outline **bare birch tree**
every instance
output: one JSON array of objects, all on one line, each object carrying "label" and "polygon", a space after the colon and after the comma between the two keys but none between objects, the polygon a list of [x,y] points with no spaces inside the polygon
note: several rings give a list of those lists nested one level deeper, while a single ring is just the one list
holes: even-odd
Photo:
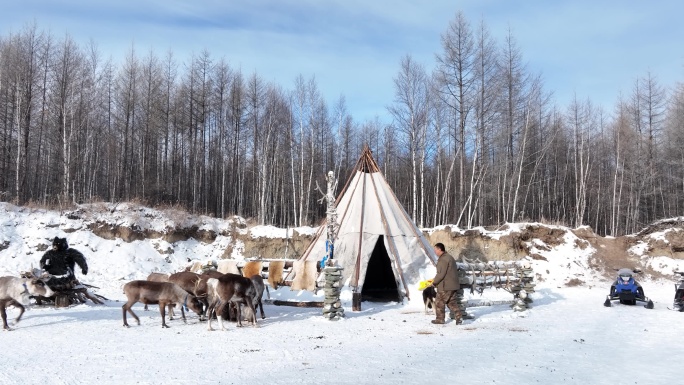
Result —
[{"label": "bare birch tree", "polygon": [[425,138],[428,124],[429,88],[428,78],[423,66],[413,60],[411,56],[404,56],[401,60],[399,74],[394,79],[394,104],[387,108],[393,118],[396,129],[401,133],[402,144],[408,149],[411,180],[411,204],[409,210],[414,221],[419,221],[418,212],[419,207],[418,203],[419,195],[418,187],[419,179],[419,168],[424,162],[424,152]]}]

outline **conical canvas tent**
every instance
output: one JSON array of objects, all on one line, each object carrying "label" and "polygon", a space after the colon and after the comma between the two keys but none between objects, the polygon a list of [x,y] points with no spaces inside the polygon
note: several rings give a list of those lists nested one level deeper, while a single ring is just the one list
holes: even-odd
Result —
[{"label": "conical canvas tent", "polygon": [[[334,259],[339,266],[343,267],[343,283],[352,289],[356,299],[366,300],[399,301],[409,296],[409,288],[417,286],[421,272],[430,266],[434,266],[437,258],[432,247],[399,202],[383,176],[369,149],[366,147],[357,163],[355,170],[338,196],[336,204],[338,229],[334,242]],[[322,225],[316,236],[300,259],[306,261],[321,261],[326,255],[326,228]]]}]

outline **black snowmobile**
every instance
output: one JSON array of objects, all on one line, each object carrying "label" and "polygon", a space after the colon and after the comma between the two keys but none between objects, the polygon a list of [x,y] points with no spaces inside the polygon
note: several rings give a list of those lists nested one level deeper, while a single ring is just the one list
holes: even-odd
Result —
[{"label": "black snowmobile", "polygon": [[636,305],[637,301],[646,303],[645,308],[649,309],[653,309],[654,305],[653,302],[644,295],[644,291],[640,284],[635,279],[633,275],[641,272],[638,270],[634,270],[623,268],[618,270],[617,278],[610,288],[610,293],[607,297],[604,303],[604,306],[609,307],[612,305],[612,301],[617,300],[622,304],[629,305]]},{"label": "black snowmobile", "polygon": [[684,272],[675,272],[675,275],[679,275],[679,279],[675,286],[675,293],[673,306],[673,310],[684,312]]}]

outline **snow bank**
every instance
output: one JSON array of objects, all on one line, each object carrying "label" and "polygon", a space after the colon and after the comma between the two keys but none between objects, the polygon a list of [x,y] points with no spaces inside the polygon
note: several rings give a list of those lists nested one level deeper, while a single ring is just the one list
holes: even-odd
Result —
[{"label": "snow bank", "polygon": [[[334,322],[322,318],[320,308],[301,308],[265,305],[266,317],[257,328],[228,326],[230,330],[209,332],[193,313],[185,325],[179,320],[169,321],[170,329],[163,329],[156,307],[145,313],[139,303],[132,309],[141,317],[141,325],[123,329],[121,315],[121,285],[130,279],[143,279],[150,271],[173,272],[188,265],[192,260],[207,261],[220,258],[232,240],[220,234],[212,244],[191,240],[169,243],[160,239],[129,242],[101,239],[86,228],[88,219],[72,216],[73,220],[57,212],[22,208],[0,203],[0,275],[14,275],[36,264],[54,236],[64,237],[87,257],[91,272],[81,280],[100,287],[97,292],[111,299],[104,305],[81,305],[58,309],[47,307],[30,309],[13,332],[0,334],[7,351],[0,363],[0,383],[130,384],[267,382],[277,384],[368,383],[393,385],[426,381],[511,384],[524,383],[613,384],[623,378],[638,384],[675,383],[680,373],[672,358],[684,355],[684,346],[672,337],[683,333],[682,314],[666,310],[673,297],[672,282],[641,281],[648,295],[656,304],[652,311],[639,306],[602,307],[609,284],[591,270],[591,247],[578,248],[581,241],[568,230],[561,245],[552,246],[535,239],[529,241],[533,251],[547,260],[531,260],[539,279],[531,310],[515,314],[508,305],[494,303],[511,299],[511,294],[502,290],[486,289],[483,295],[465,293],[470,304],[494,304],[467,309],[476,318],[461,325],[431,325],[434,314],[425,315],[419,292],[412,292],[412,301],[401,304],[364,302],[362,312],[350,311],[351,292],[342,292],[347,318]],[[164,218],[161,212],[136,208],[130,219],[118,205],[116,221],[157,229],[173,225],[195,225],[192,221]],[[317,301],[322,297],[310,292],[293,292],[286,287],[270,291],[271,299]],[[652,268],[666,271],[679,262],[663,256],[644,260]],[[213,229],[227,229],[235,219],[229,221],[199,219]],[[580,287],[566,287],[568,277],[579,277],[586,283]],[[265,227],[256,230],[265,236],[283,233],[280,229]],[[233,246],[233,258],[242,257],[240,246]],[[59,355],[59,365],[37,364],[53,361]],[[514,225],[490,236],[513,231]],[[15,318],[18,312],[10,307],[9,318]],[[423,274],[429,278],[435,271],[426,269]],[[17,370],[38,366],[40,370]]]}]

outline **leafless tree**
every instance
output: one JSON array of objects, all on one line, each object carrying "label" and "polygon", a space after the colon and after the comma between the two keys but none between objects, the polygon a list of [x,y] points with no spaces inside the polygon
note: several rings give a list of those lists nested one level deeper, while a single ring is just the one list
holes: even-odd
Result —
[{"label": "leafless tree", "polygon": [[413,220],[422,224],[423,222],[422,211],[418,217],[419,203],[419,177],[423,178],[419,173],[425,162],[424,157],[429,114],[429,94],[430,86],[427,75],[423,66],[413,60],[411,56],[404,56],[401,61],[399,74],[394,79],[395,96],[393,104],[387,108],[393,118],[395,127],[401,134],[401,143],[408,151],[410,169],[411,173],[411,201],[410,210]]},{"label": "leafless tree", "polygon": [[[609,115],[592,103],[591,96],[560,106],[544,88],[542,75],[529,73],[511,30],[498,43],[482,21],[475,31],[461,12],[446,27],[435,62],[418,64],[407,53],[395,78],[395,99],[389,107],[392,125],[378,117],[356,121],[343,94],[330,107],[314,77],[299,76],[291,89],[264,80],[257,72],[247,77],[206,50],[178,62],[172,51],[160,58],[152,49],[140,57],[133,46],[119,62],[98,49],[96,42],[80,46],[68,35],[58,39],[34,25],[0,37],[0,199],[20,203],[39,202],[53,206],[100,200],[117,201],[137,199],[150,204],[178,204],[194,212],[220,216],[240,215],[265,224],[296,226],[316,223],[325,213],[312,192],[314,181],[322,181],[331,168],[345,181],[364,145],[370,146],[390,186],[420,226],[454,223],[460,226],[497,225],[507,221],[538,220],[574,225],[591,224],[600,233],[619,235],[633,232],[658,218],[679,215],[684,204],[684,106],[684,86],[661,84],[652,72],[636,79],[628,96],[620,97]],[[429,77],[422,66],[436,68]]]},{"label": "leafless tree", "polygon": [[438,69],[438,76],[441,84],[442,98],[452,111],[454,136],[454,142],[458,147],[453,151],[459,158],[458,192],[458,203],[463,205],[465,198],[466,174],[466,144],[469,119],[474,103],[474,95],[476,84],[475,72],[476,48],[471,26],[462,12],[458,12],[454,20],[450,22],[446,32],[441,36],[442,46],[442,53],[437,55]]}]

